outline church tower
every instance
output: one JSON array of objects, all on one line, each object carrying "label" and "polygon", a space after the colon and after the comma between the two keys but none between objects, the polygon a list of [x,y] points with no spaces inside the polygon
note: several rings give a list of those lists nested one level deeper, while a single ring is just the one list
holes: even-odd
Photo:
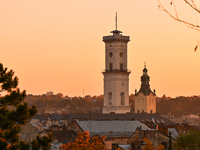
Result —
[{"label": "church tower", "polygon": [[[116,30],[110,32],[114,35],[105,36],[103,37],[103,41],[105,44],[105,70],[102,72],[104,76],[104,101],[102,111],[103,114],[107,114],[112,113],[120,114],[130,112],[129,101],[129,76],[130,72],[127,68],[127,43],[130,41],[129,36],[123,36],[121,31],[117,30],[117,21],[116,22]],[[116,20],[117,20],[117,16],[116,15]]]},{"label": "church tower", "polygon": [[138,93],[136,89],[135,92],[135,113],[156,113],[156,97],[155,90],[152,92],[150,88],[150,83],[149,85],[150,77],[148,75],[148,70],[146,68],[146,63],[143,70],[143,75],[141,77],[141,87]]}]

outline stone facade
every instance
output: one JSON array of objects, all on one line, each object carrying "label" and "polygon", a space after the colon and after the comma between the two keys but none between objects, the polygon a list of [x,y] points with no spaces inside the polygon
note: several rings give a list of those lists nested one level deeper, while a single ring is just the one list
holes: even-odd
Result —
[{"label": "stone facade", "polygon": [[25,142],[29,142],[30,143],[34,138],[35,140],[36,136],[40,134],[40,131],[35,127],[27,123],[28,124],[23,125],[21,128],[21,130],[19,134],[19,139],[25,141]]},{"label": "stone facade", "polygon": [[[168,146],[169,141],[169,137],[166,135],[162,133],[157,130],[152,130],[142,131],[138,128],[134,134],[132,135],[128,141],[128,144],[134,143],[140,141],[142,141],[143,138],[146,138],[151,141],[151,142],[156,149],[157,147],[157,146],[161,144],[165,146],[165,149],[167,149],[169,145]],[[176,141],[176,140],[172,138],[172,143]]]},{"label": "stone facade", "polygon": [[146,68],[146,64],[143,70],[143,75],[141,77],[141,87],[139,91],[135,91],[135,107],[134,112],[137,113],[148,113],[153,114],[151,113],[156,113],[156,97],[155,90],[152,92],[150,88],[150,83],[149,85],[150,77],[148,75],[148,70]]},{"label": "stone facade", "polygon": [[103,40],[105,43],[105,71],[103,71],[104,77],[104,104],[102,109],[102,113],[105,114],[114,113],[118,113],[120,114],[130,112],[129,101],[129,76],[130,72],[127,68],[127,44],[129,41],[129,36],[122,36],[121,31],[115,30],[113,32],[112,30],[113,35],[109,36],[105,36],[104,35]]},{"label": "stone facade", "polygon": [[137,112],[141,113],[143,112],[150,113],[156,113],[156,100],[155,96],[151,93],[147,96],[142,93],[139,93],[135,98],[135,113],[139,113]]},{"label": "stone facade", "polygon": [[130,137],[115,137],[111,138],[106,138],[104,142],[106,149],[107,150],[112,150],[112,145],[115,144],[122,145],[126,145],[129,138]]},{"label": "stone facade", "polygon": [[77,133],[82,133],[83,131],[80,127],[75,120],[72,120],[70,123],[69,125],[68,123],[67,130],[71,130]]}]

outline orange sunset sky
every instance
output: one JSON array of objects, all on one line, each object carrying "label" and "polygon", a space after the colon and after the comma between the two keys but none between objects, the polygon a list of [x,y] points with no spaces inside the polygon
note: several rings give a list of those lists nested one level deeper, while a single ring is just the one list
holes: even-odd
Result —
[{"label": "orange sunset sky", "polygon": [[[156,89],[157,96],[161,96],[165,94],[172,97],[183,96],[200,95],[200,48],[194,53],[194,48],[200,39],[200,32],[188,28],[184,25],[171,19],[165,12],[158,10],[158,0],[0,0],[0,61],[4,66],[14,70],[19,79],[19,88],[26,89],[28,94],[42,94],[52,90],[55,94],[60,92],[69,96],[83,96],[83,88],[84,94],[97,95],[103,94],[103,75],[101,72],[105,67],[105,51],[102,37],[111,33],[109,32],[115,29],[115,13],[118,12],[118,29],[123,31],[123,35],[129,35],[131,40],[128,44],[128,69],[131,70],[129,86],[129,94],[134,93],[134,90],[140,88],[140,79],[145,62],[147,63],[147,67],[150,78],[151,89]],[[179,1],[175,1],[179,17],[195,23],[198,21],[198,16],[187,8],[184,2]],[[165,0],[164,6],[173,12],[170,2]]]}]

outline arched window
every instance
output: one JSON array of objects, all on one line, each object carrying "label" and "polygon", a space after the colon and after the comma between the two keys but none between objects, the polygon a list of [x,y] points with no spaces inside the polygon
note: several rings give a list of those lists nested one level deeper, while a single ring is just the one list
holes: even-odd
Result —
[{"label": "arched window", "polygon": [[149,99],[149,103],[151,103],[151,99]]},{"label": "arched window", "polygon": [[108,104],[111,105],[112,105],[112,92],[108,92]]},{"label": "arched window", "polygon": [[122,92],[120,93],[121,97],[121,105],[125,105],[125,96],[124,92]]}]

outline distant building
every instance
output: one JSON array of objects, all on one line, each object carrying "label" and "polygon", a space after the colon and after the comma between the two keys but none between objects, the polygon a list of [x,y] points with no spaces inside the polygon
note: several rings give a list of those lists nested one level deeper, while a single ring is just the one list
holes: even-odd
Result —
[{"label": "distant building", "polygon": [[47,96],[50,96],[54,94],[52,93],[54,92],[50,91],[48,93],[47,91]]},{"label": "distant building", "polygon": [[85,98],[87,99],[91,99],[91,95],[86,95]]},{"label": "distant building", "polygon": [[150,81],[150,77],[149,77],[147,72],[149,71],[146,68],[146,63],[145,66],[143,70],[143,75],[141,77],[141,87],[139,91],[135,91],[135,113],[156,113],[156,98],[155,89],[154,92],[151,91],[149,81]]},{"label": "distant building", "polygon": [[[76,133],[80,133],[85,131],[89,131],[91,137],[97,136],[100,137],[104,135],[106,138],[104,141],[107,150],[112,150],[114,145],[115,146],[126,147],[130,148],[131,147],[139,142],[142,142],[143,137],[144,138],[148,138],[156,148],[159,144],[160,144],[164,145],[166,150],[168,147],[169,138],[168,135],[164,134],[157,129],[152,129],[147,126],[139,121],[135,120],[73,120],[68,124],[67,129],[68,130],[73,131]],[[174,131],[178,133],[175,129],[171,129],[170,131]],[[176,141],[175,140],[172,136],[172,142]],[[118,114],[118,116],[119,116],[124,114]],[[136,114],[141,116],[142,114]],[[143,114],[145,115],[151,115],[149,114]],[[106,115],[111,115],[109,114],[103,114]]]},{"label": "distant building", "polygon": [[36,138],[36,136],[40,134],[40,133],[39,129],[35,127],[28,123],[24,124],[26,125],[21,126],[21,131],[19,133],[19,139],[25,141],[26,142],[30,142],[28,143],[32,142],[32,140]]}]

